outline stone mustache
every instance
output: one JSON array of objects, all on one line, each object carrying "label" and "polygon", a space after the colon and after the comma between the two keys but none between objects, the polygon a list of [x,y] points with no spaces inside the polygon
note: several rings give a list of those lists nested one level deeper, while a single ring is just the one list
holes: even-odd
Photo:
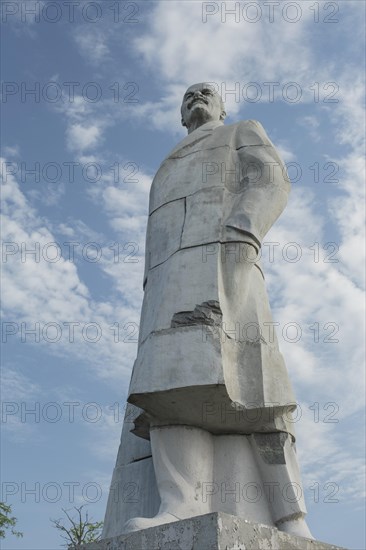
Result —
[{"label": "stone mustache", "polygon": [[294,425],[291,419],[296,403],[274,330],[262,269],[257,259],[263,238],[286,206],[290,184],[282,162],[260,123],[250,120],[224,126],[225,111],[222,100],[209,83],[192,85],[184,95],[181,112],[188,134],[163,161],[152,183],[146,241],[144,292],[137,357],[133,368],[124,425],[107,507],[103,538],[217,511],[273,526],[291,534],[312,538],[304,518],[306,511],[295,447]]}]

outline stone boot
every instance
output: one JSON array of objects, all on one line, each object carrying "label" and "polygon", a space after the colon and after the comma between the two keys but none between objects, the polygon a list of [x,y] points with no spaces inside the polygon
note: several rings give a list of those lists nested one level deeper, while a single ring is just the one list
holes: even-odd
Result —
[{"label": "stone boot", "polygon": [[152,518],[133,518],[127,521],[122,532],[126,533],[209,513],[211,509],[210,500],[203,498],[202,489],[202,483],[212,481],[213,471],[213,443],[212,436],[204,430],[187,426],[156,426],[151,428],[150,435],[153,460],[157,484],[161,502],[158,514]]},{"label": "stone boot", "polygon": [[305,520],[306,510],[304,494],[294,441],[292,436],[284,432],[268,433],[255,434],[251,436],[252,444],[262,476],[263,482],[267,485],[268,491],[267,497],[272,511],[272,519],[278,529],[293,535],[313,539]]}]

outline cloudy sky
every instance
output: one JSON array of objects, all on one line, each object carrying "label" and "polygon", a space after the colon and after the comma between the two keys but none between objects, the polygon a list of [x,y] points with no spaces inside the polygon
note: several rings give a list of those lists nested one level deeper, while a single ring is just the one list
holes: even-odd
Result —
[{"label": "cloudy sky", "polygon": [[7,538],[4,549],[58,549],[62,541],[49,521],[62,515],[61,509],[85,503],[93,519],[103,519],[108,490],[118,446],[129,379],[135,356],[142,292],[144,245],[149,187],[160,162],[186,132],[180,125],[180,98],[189,84],[204,81],[214,82],[226,102],[228,124],[244,119],[260,120],[285,161],[294,186],[287,209],[264,240],[263,262],[280,345],[299,400],[298,445],[312,533],[317,539],[354,549],[366,548],[363,536],[364,390],[363,366],[364,198],[364,1],[232,2],[166,1],[38,1],[2,1],[3,45],[2,102],[4,129],[2,137],[3,264],[2,499],[11,504],[24,539]]}]

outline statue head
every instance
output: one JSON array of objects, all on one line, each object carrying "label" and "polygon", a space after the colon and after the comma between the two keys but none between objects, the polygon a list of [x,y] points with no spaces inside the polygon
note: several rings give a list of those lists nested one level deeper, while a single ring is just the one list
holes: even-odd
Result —
[{"label": "statue head", "polygon": [[189,87],[184,95],[181,108],[182,121],[182,125],[188,128],[188,133],[209,121],[215,121],[224,120],[226,114],[223,101],[220,95],[215,90],[213,86],[208,83],[198,83]]}]

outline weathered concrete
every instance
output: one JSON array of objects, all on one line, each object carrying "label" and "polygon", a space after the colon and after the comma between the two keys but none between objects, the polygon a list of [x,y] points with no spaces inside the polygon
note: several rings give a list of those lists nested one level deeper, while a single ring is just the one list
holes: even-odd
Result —
[{"label": "weathered concrete", "polygon": [[[222,99],[208,82],[189,86],[183,98],[181,115],[189,134],[168,155],[159,168],[151,185],[147,231],[144,288],[137,357],[133,368],[127,401],[134,406],[133,419],[127,413],[107,508],[102,537],[106,539],[212,513],[226,513],[298,536],[312,537],[305,521],[306,509],[296,455],[294,425],[291,414],[296,407],[296,401],[276,337],[262,270],[256,261],[262,240],[286,206],[290,183],[283,164],[261,124],[251,119],[224,126],[225,111]],[[245,491],[249,487],[258,492],[258,501],[249,500]],[[274,497],[264,491],[274,483],[278,490]],[[209,495],[201,490],[210,485],[215,489]],[[225,496],[234,489],[235,497]],[[134,444],[133,438],[146,441]]]},{"label": "weathered concrete", "polygon": [[290,535],[267,525],[254,523],[223,513],[212,513],[150,528],[129,534],[103,540],[97,543],[92,543],[77,547],[81,550],[343,550],[339,547],[313,540]]}]

